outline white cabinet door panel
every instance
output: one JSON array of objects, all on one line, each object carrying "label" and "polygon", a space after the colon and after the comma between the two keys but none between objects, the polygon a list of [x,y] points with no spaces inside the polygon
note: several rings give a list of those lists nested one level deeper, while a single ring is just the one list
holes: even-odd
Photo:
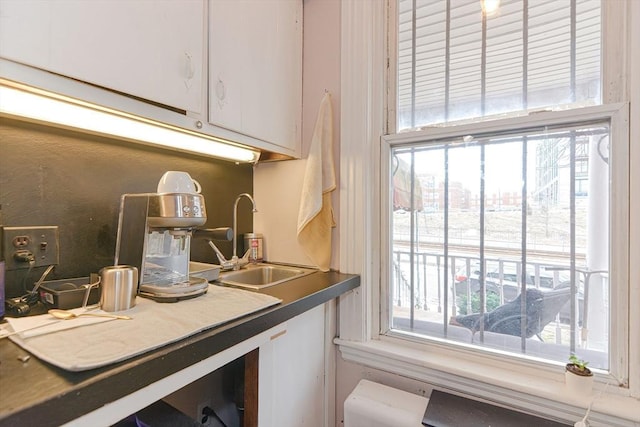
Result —
[{"label": "white cabinet door panel", "polygon": [[302,2],[298,0],[210,0],[209,36],[209,80],[210,84],[209,115],[210,123],[277,145],[296,150],[300,143],[300,130],[302,94]]},{"label": "white cabinet door panel", "polygon": [[205,0],[141,0],[121,1],[99,0],[59,0],[53,1],[33,0],[0,0],[0,56],[12,60],[172,107],[198,113],[202,111],[202,81],[205,34]]},{"label": "white cabinet door panel", "polygon": [[325,306],[321,305],[286,322],[286,333],[276,335],[267,343],[260,347],[259,362],[259,426],[324,426],[325,392]]}]

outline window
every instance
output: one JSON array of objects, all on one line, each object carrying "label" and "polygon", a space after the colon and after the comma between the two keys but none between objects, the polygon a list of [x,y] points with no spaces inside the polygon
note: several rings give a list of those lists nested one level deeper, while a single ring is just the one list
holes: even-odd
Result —
[{"label": "window", "polygon": [[[600,201],[609,199],[609,153],[601,148],[609,146],[610,126],[608,121],[588,121],[530,129],[517,126],[475,135],[443,137],[391,148],[391,161],[393,180],[394,208],[391,218],[391,230],[393,274],[390,290],[391,311],[390,326],[392,330],[425,335],[563,362],[570,353],[578,353],[591,362],[591,367],[609,371],[609,253],[601,250],[602,242],[609,242],[609,205]],[[577,147],[584,144],[600,147],[600,155],[590,157],[592,175],[587,178],[589,191],[579,198],[575,162]],[[438,201],[439,209],[425,208],[423,195],[431,189],[422,185],[422,179],[435,182],[449,196]]]},{"label": "window", "polygon": [[384,139],[383,159],[388,164],[389,200],[388,279],[385,316],[381,321],[381,333],[467,346],[490,352],[564,363],[571,352],[591,361],[590,367],[624,376],[625,368],[611,362],[627,356],[616,345],[610,325],[627,311],[612,297],[628,285],[615,272],[628,269],[628,251],[614,236],[628,234],[628,223],[611,221],[614,212],[629,212],[623,197],[614,196],[626,188],[628,141],[618,119],[618,106],[601,106],[601,6],[599,0],[536,1],[504,0],[495,15],[482,14],[479,0],[399,0],[397,22],[397,90],[395,116],[390,119],[397,131]]}]

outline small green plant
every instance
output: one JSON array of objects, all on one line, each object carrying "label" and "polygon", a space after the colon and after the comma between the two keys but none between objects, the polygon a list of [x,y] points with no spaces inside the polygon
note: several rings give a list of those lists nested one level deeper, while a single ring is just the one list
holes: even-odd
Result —
[{"label": "small green plant", "polygon": [[[459,314],[464,315],[480,312],[480,293],[474,293],[471,297],[471,313],[468,312],[468,307],[467,302],[468,300],[467,295],[463,294],[458,296],[458,300]],[[500,305],[500,298],[498,294],[494,292],[489,291],[486,295],[486,312],[492,311]]]},{"label": "small green plant", "polygon": [[579,375],[588,376],[592,375],[591,371],[587,366],[589,362],[579,358],[574,354],[569,355],[569,362],[567,365],[567,369]]},{"label": "small green plant", "polygon": [[578,358],[575,354],[571,354],[569,358],[569,362],[577,367],[580,371],[584,371],[586,368],[589,362],[587,362],[583,360]]}]

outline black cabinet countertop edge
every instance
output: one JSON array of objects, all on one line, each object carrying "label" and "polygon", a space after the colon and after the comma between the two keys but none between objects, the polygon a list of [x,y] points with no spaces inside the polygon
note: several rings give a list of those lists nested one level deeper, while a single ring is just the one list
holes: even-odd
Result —
[{"label": "black cabinet countertop edge", "polygon": [[97,369],[81,372],[68,372],[42,361],[33,356],[25,363],[19,359],[28,353],[8,339],[0,340],[0,426],[35,425],[43,426],[63,424],[145,387],[244,341],[317,306],[336,298],[360,285],[360,276],[330,271],[326,273],[319,272],[258,291],[282,299],[282,304],[240,318],[122,362]]}]

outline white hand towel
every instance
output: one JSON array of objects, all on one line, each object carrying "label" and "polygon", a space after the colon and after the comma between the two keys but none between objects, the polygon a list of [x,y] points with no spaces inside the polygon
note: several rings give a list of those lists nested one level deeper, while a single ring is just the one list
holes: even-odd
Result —
[{"label": "white hand towel", "polygon": [[331,256],[331,232],[335,224],[331,199],[331,193],[336,187],[333,157],[333,127],[331,97],[327,92],[321,102],[308,156],[303,184],[298,217],[297,237],[299,242],[306,254],[317,266],[322,271],[329,271]]}]

